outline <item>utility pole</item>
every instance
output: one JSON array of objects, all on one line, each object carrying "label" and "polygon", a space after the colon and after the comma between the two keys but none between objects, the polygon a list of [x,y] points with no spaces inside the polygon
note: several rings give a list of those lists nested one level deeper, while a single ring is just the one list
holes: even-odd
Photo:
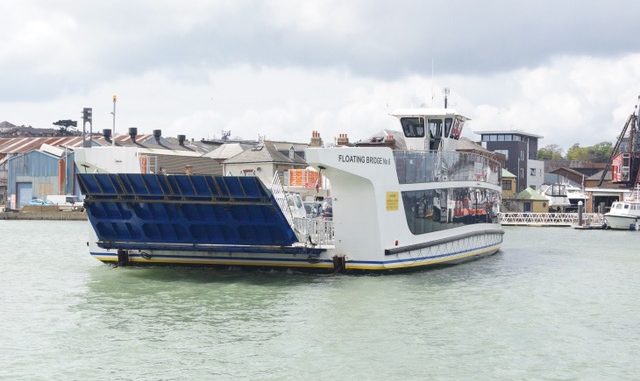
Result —
[{"label": "utility pole", "polygon": [[116,134],[115,130],[116,124],[116,108],[117,96],[115,95],[114,94],[112,98],[113,102],[113,110],[111,114],[112,114],[112,146],[115,145],[115,140]]}]

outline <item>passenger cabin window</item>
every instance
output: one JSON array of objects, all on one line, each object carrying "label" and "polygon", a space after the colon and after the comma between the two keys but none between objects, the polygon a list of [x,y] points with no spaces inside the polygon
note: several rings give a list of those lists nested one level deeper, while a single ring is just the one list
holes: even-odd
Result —
[{"label": "passenger cabin window", "polygon": [[419,117],[405,117],[401,119],[401,123],[405,137],[411,138],[414,137],[425,137],[425,132],[424,119]]}]

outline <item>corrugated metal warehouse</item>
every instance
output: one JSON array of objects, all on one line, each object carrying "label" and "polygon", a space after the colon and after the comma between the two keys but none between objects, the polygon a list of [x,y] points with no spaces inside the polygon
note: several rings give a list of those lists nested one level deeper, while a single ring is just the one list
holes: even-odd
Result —
[{"label": "corrugated metal warehouse", "polygon": [[7,162],[8,175],[7,190],[9,205],[11,209],[18,209],[27,204],[33,198],[39,198],[44,199],[47,195],[62,194],[79,194],[75,180],[74,162],[73,152],[69,151],[60,156],[45,151],[32,151],[25,154],[12,157]]}]

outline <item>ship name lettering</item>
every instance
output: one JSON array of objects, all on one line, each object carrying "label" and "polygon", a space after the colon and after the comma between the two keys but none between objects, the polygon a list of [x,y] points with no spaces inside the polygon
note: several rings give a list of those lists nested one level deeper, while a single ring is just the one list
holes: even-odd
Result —
[{"label": "ship name lettering", "polygon": [[345,163],[360,163],[365,164],[386,165],[390,165],[392,161],[388,158],[378,157],[374,156],[356,155],[338,155],[338,161]]}]

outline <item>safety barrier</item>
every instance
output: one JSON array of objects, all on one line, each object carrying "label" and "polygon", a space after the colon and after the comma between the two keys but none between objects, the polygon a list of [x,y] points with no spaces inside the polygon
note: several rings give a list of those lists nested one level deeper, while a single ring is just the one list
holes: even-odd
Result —
[{"label": "safety barrier", "polygon": [[294,229],[301,237],[299,238],[304,238],[307,244],[323,246],[326,245],[332,245],[335,243],[334,234],[334,226],[333,221],[320,218],[294,218]]},{"label": "safety barrier", "polygon": [[[570,226],[577,225],[579,216],[578,213],[501,213],[498,215],[499,221],[502,225],[520,225],[524,226],[528,225],[549,226]],[[582,213],[583,225],[593,225],[591,226],[602,225],[604,222],[604,215],[597,213]]]}]

